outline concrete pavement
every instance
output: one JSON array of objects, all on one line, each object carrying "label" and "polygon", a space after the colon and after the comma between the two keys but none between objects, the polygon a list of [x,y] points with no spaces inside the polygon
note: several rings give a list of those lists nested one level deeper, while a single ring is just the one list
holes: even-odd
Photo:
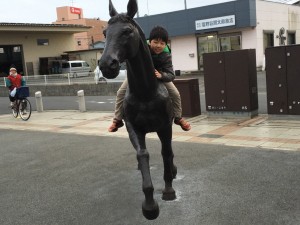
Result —
[{"label": "concrete pavement", "polygon": [[300,150],[299,146],[300,124],[298,120],[269,119],[265,114],[252,119],[225,119],[209,118],[203,115],[188,119],[192,125],[192,131],[184,132],[178,126],[174,125],[173,139],[174,161],[179,171],[173,183],[178,198],[174,201],[166,202],[161,199],[161,193],[164,186],[163,177],[163,165],[160,153],[160,143],[155,134],[148,134],[147,146],[150,154],[150,169],[155,190],[154,196],[160,206],[160,215],[155,221],[148,221],[142,216],[141,205],[144,198],[141,185],[141,176],[138,170],[135,152],[127,137],[126,128],[121,128],[117,133],[108,133],[107,129],[114,114],[105,112],[48,111],[41,113],[33,112],[31,119],[25,122],[10,115],[0,115],[0,225],[33,225],[60,224],[71,225],[152,225],[156,224],[169,225],[254,225],[282,225],[287,224],[296,225],[300,224]]},{"label": "concrete pavement", "polygon": [[[188,132],[182,131],[180,127],[176,125],[173,126],[173,142],[180,142],[203,143],[211,144],[232,146],[253,147],[275,149],[294,151],[300,151],[300,120],[296,118],[284,117],[270,117],[267,115],[260,115],[251,119],[247,118],[213,118],[206,115],[199,116],[186,119],[192,124],[192,129]],[[19,118],[15,118],[11,115],[0,115],[0,129],[26,130],[76,134],[99,136],[105,136],[129,138],[125,127],[121,128],[118,132],[112,133],[106,131],[111,122],[113,117],[113,112],[87,112],[81,113],[77,111],[66,111],[45,111],[41,113],[33,112],[31,118],[25,122]],[[157,139],[156,133],[147,134],[147,138],[153,139]]]},{"label": "concrete pavement", "polygon": [[[161,196],[164,185],[163,178],[163,166],[160,150],[160,142],[156,139],[147,139],[147,145],[150,155],[150,167],[153,184],[155,189],[154,196],[160,206],[160,215],[155,221],[148,221],[142,216],[141,207],[144,198],[141,185],[141,175],[137,168],[136,154],[128,139],[101,136],[98,126],[100,122],[99,115],[73,113],[57,114],[47,118],[51,122],[45,123],[34,114],[31,122],[15,122],[16,127],[27,130],[0,129],[0,225],[118,225],[197,225],[300,225],[300,151],[273,150],[262,148],[231,146],[177,141],[173,141],[174,161],[178,169],[178,173],[173,185],[178,199],[169,202],[161,200]],[[109,124],[110,115],[104,116]],[[29,127],[38,131],[29,131]]]}]

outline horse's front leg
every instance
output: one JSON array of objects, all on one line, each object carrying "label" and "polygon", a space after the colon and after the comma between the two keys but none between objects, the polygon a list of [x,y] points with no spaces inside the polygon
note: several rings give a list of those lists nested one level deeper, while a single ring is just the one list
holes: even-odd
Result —
[{"label": "horse's front leg", "polygon": [[158,132],[157,133],[160,139],[162,146],[161,154],[162,154],[164,165],[164,175],[165,187],[163,191],[162,199],[168,201],[176,199],[176,196],[175,191],[172,186],[172,182],[175,177],[176,177],[177,173],[177,169],[173,162],[174,155],[172,149],[172,126],[168,126],[167,128]]},{"label": "horse's front leg", "polygon": [[145,199],[142,205],[142,208],[143,214],[148,220],[152,220],[157,218],[159,214],[159,209],[157,201],[153,198],[154,187],[153,186],[150,173],[149,158],[149,153],[146,148],[145,137],[146,134],[138,132],[134,129],[130,123],[126,122],[127,132],[128,130],[130,140],[135,149],[136,149],[137,153],[138,166],[141,172],[143,181],[142,182],[142,186],[145,197]]}]

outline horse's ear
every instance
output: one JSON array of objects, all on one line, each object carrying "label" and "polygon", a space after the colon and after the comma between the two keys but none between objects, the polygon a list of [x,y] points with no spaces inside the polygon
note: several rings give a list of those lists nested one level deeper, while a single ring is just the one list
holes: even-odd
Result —
[{"label": "horse's ear", "polygon": [[127,15],[132,18],[133,18],[137,12],[138,8],[137,1],[135,0],[129,0],[127,7]]},{"label": "horse's ear", "polygon": [[112,17],[118,14],[118,13],[114,7],[111,0],[109,0],[109,13],[111,17]]}]

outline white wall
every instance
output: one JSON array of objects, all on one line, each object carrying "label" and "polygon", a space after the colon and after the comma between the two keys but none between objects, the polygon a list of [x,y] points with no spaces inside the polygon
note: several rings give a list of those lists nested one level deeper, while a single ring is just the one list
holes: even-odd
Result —
[{"label": "white wall", "polygon": [[[192,35],[190,36],[185,36],[175,37],[171,39],[171,43],[172,57],[173,62],[174,70],[198,70],[198,66],[197,45],[197,41],[196,36]],[[191,58],[190,54],[194,54],[193,58],[192,56]]]},{"label": "white wall", "polygon": [[[278,3],[262,1],[263,0],[257,0],[256,3],[257,25],[256,29],[257,37],[256,35],[257,45],[256,53],[257,55],[257,64],[261,65],[264,55],[263,42],[263,30],[274,30],[274,45],[277,46],[279,45],[279,39],[275,36],[279,34],[279,30],[283,27],[286,31],[290,30],[291,31],[296,31],[296,44],[300,44],[300,7],[296,6]],[[283,35],[287,37],[287,32]]]},{"label": "white wall", "polygon": [[257,66],[261,66],[261,59],[259,57],[260,54],[258,54],[260,49],[257,46],[258,41],[257,40],[257,33],[256,29],[252,28],[254,29],[250,29],[244,30],[242,32],[242,41],[241,48],[244,49],[256,49],[256,62]]}]

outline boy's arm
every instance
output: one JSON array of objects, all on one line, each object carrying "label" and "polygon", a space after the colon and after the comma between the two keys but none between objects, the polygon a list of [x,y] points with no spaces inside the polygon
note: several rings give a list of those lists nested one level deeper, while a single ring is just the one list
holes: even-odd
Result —
[{"label": "boy's arm", "polygon": [[162,75],[161,80],[164,82],[170,82],[174,80],[175,78],[175,74],[173,68],[172,62],[172,58],[170,54],[166,53],[165,52],[165,56],[162,65],[161,71],[159,71],[161,74]]}]

